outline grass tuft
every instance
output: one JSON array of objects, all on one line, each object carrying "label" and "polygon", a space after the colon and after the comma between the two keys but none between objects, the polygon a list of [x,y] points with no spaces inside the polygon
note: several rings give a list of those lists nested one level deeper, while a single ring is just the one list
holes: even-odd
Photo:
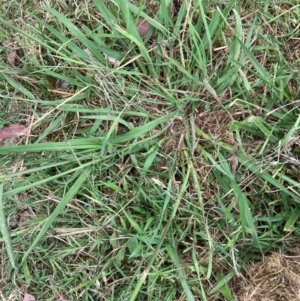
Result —
[{"label": "grass tuft", "polygon": [[[299,232],[299,122],[299,6],[297,1],[200,1],[196,0],[156,1],[48,1],[4,2],[0,14],[1,63],[0,68],[0,129],[11,124],[23,124],[28,130],[27,136],[0,140],[1,185],[0,189],[1,245],[2,249],[0,283],[3,300],[19,300],[27,293],[40,300],[237,300],[238,286],[232,283],[240,280],[247,266],[272,251],[294,249]],[[149,33],[140,35],[139,23],[142,18],[149,23]]]}]

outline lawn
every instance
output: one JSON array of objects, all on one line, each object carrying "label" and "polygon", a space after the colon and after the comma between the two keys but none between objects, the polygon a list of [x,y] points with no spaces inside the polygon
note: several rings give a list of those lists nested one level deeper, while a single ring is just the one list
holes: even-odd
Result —
[{"label": "lawn", "polygon": [[[3,301],[30,299],[55,301],[146,300],[214,301],[264,300],[251,296],[250,281],[268,256],[275,262],[278,254],[299,255],[300,175],[300,1],[268,0],[264,1],[234,0],[105,0],[47,0],[9,1],[3,0],[0,11],[0,218],[1,223],[0,296]],[[288,287],[294,287],[288,300],[297,300],[296,282],[288,282]]]}]

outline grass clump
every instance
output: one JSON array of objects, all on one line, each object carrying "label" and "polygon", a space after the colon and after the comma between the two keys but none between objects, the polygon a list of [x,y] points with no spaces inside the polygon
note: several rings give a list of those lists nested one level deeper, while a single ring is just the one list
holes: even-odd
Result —
[{"label": "grass clump", "polygon": [[[298,220],[299,212],[299,64],[298,37],[299,5],[294,1],[284,3],[237,1],[168,1],[163,3],[136,1],[95,1],[90,2],[42,1],[4,4],[0,13],[2,56],[0,91],[1,99],[1,126],[21,123],[29,129],[26,137],[1,141],[0,154],[3,187],[1,215],[10,227],[2,233],[1,288],[4,298],[14,301],[26,292],[41,300],[229,300],[235,300],[236,285],[231,285],[251,261],[259,260],[263,254],[280,249],[284,251],[295,245],[299,230]],[[149,34],[140,36],[138,25],[142,17],[150,24]]]}]

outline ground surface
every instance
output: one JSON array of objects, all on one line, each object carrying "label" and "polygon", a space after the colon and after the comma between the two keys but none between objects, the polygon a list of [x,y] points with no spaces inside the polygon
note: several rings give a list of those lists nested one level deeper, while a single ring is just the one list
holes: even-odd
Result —
[{"label": "ground surface", "polygon": [[[0,10],[0,98],[0,165],[1,169],[0,206],[1,221],[7,220],[8,227],[1,223],[0,295],[3,300],[22,300],[26,293],[40,300],[269,300],[298,300],[299,280],[286,275],[298,272],[297,242],[300,232],[298,220],[300,212],[299,184],[300,148],[299,128],[300,78],[300,4],[298,0],[284,1],[209,1],[189,0],[160,1],[55,1],[4,1]],[[258,280],[275,275],[279,290],[285,285],[285,294],[264,295],[256,286],[268,288],[271,284]],[[292,262],[282,255],[270,255],[273,251],[295,258]]]}]

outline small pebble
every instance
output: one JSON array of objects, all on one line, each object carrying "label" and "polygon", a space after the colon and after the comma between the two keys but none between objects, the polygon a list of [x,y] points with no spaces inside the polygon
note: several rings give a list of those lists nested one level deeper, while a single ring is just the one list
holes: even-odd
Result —
[{"label": "small pebble", "polygon": [[71,84],[67,81],[63,80],[59,80],[59,88],[64,89],[69,88],[67,87]]}]

